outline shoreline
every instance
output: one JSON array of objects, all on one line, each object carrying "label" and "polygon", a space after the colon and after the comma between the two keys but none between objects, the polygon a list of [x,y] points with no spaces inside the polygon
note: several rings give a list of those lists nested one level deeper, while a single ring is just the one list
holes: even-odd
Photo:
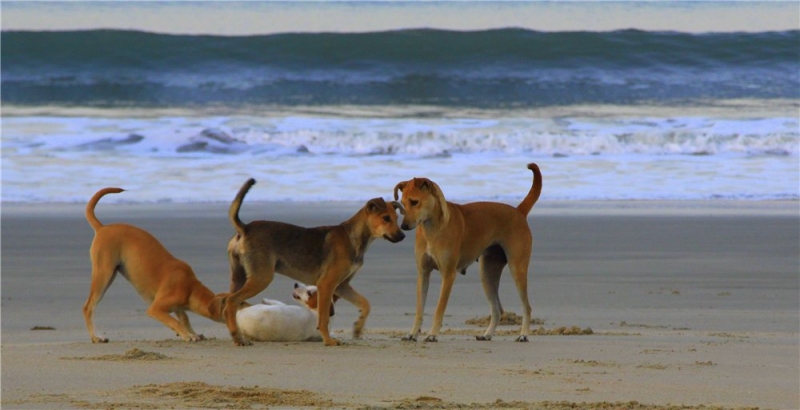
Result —
[{"label": "shoreline", "polygon": [[698,101],[693,103],[637,105],[595,104],[580,104],[563,106],[520,108],[501,107],[495,108],[453,107],[426,105],[382,105],[374,106],[352,105],[259,105],[232,107],[196,107],[176,108],[96,107],[44,106],[28,106],[9,104],[3,106],[2,117],[74,117],[140,119],[164,117],[186,117],[191,118],[214,117],[233,117],[281,118],[288,116],[346,118],[395,118],[399,119],[416,118],[447,119],[463,118],[480,119],[515,118],[549,119],[554,118],[592,119],[613,118],[707,117],[729,119],[739,118],[780,117],[795,118],[800,104],[797,99],[724,99],[709,101]]},{"label": "shoreline", "polygon": [[[758,215],[765,216],[800,216],[800,200],[795,199],[775,200],[748,200],[726,199],[688,200],[554,200],[542,199],[536,205],[529,217],[540,214],[550,216],[564,215],[577,216],[605,215],[610,216],[706,216],[710,214],[734,216]],[[115,207],[122,207],[130,211],[138,209],[143,212],[167,207],[182,211],[210,211],[221,210],[225,218],[230,201],[198,201],[136,202],[111,196],[103,199],[103,203]],[[65,212],[82,216],[85,202],[31,202],[1,201],[0,212],[10,212],[16,215],[40,215]],[[250,200],[253,209],[276,209],[280,214],[295,208],[323,207],[346,213],[363,205],[363,201],[346,200],[336,201],[331,200],[325,201],[274,201]],[[473,200],[457,200],[453,203],[469,203]],[[505,203],[516,205],[514,201],[498,201]],[[272,218],[267,214],[259,218]],[[99,206],[97,212],[102,212]]]},{"label": "shoreline", "polygon": [[[347,345],[327,348],[320,343],[259,343],[246,349],[232,345],[225,326],[190,313],[193,328],[211,340],[185,344],[145,313],[146,306],[125,280],[116,280],[98,306],[94,323],[111,341],[107,344],[91,344],[80,312],[90,281],[88,251],[92,233],[83,216],[84,204],[2,204],[2,408],[265,408],[403,408],[448,409],[457,407],[547,409],[572,408],[700,409],[709,407],[787,409],[800,407],[796,386],[800,378],[799,267],[800,223],[796,201],[711,203],[705,202],[619,203],[603,208],[593,203],[568,204],[543,201],[533,209],[528,220],[535,238],[528,283],[535,323],[530,343],[513,343],[518,326],[502,326],[491,343],[473,340],[484,328],[466,322],[488,314],[476,264],[456,280],[438,343],[405,343],[400,340],[413,322],[415,299],[413,234],[398,244],[375,241],[352,284],[373,304],[363,340],[351,340],[350,325],[359,314],[351,304],[338,303],[332,329]],[[129,222],[152,232],[173,254],[189,263],[201,281],[215,292],[228,288],[228,264],[224,246],[232,234],[225,203],[107,204],[96,211],[102,222]],[[269,218],[307,226],[339,223],[359,208],[355,202],[277,203],[252,202],[242,209],[242,219]],[[259,296],[290,302],[292,282],[280,274]],[[501,280],[501,299],[507,311],[520,312],[516,292],[507,271]],[[423,329],[427,332],[441,279],[433,273]],[[593,330],[589,335],[569,335],[572,327]]]}]

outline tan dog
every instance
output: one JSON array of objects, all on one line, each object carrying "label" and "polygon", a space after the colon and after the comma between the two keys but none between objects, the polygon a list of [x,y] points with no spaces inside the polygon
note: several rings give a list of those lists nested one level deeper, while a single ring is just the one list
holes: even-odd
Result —
[{"label": "tan dog", "polygon": [[352,288],[350,281],[363,263],[363,258],[371,241],[382,237],[392,242],[400,242],[405,236],[398,226],[396,210],[400,203],[387,204],[382,198],[372,199],[350,219],[338,225],[306,228],[276,221],[253,221],[246,225],[240,220],[238,214],[245,195],[256,181],[250,178],[240,189],[229,210],[229,217],[236,231],[228,246],[229,261],[231,266],[231,294],[226,297],[216,297],[209,309],[214,313],[221,308],[234,343],[238,345],[249,345],[253,343],[243,337],[237,325],[235,307],[264,290],[272,282],[275,271],[303,283],[316,285],[318,289],[318,327],[325,345],[339,345],[339,341],[331,337],[329,330],[329,312],[334,296],[341,297],[359,307],[360,315],[353,327],[353,338],[359,338],[370,309],[369,301]]},{"label": "tan dog", "polygon": [[[101,198],[106,194],[124,192],[122,188],[103,188],[91,198],[86,207],[85,216],[95,233],[90,250],[92,265],[92,278],[89,296],[83,308],[87,328],[94,343],[106,343],[109,339],[96,336],[92,319],[95,308],[118,273],[127,279],[146,302],[151,303],[146,313],[176,332],[183,340],[192,342],[205,339],[203,335],[196,334],[190,324],[186,311],[188,310],[213,320],[222,322],[221,315],[212,315],[207,307],[215,295],[198,280],[190,266],[169,253],[157,239],[147,232],[132,225],[122,224],[103,225],[95,216],[94,209]],[[170,312],[174,312],[177,319],[171,316]]]},{"label": "tan dog", "polygon": [[480,275],[483,287],[491,308],[491,321],[485,332],[478,340],[491,340],[502,312],[498,291],[502,269],[508,264],[519,294],[523,309],[524,317],[518,341],[526,341],[530,330],[531,312],[527,291],[527,273],[533,238],[527,223],[527,215],[540,196],[542,185],[542,176],[537,165],[532,163],[527,166],[534,174],[533,185],[524,200],[516,207],[494,202],[478,202],[461,205],[447,202],[438,185],[426,178],[418,178],[398,183],[394,189],[394,198],[398,200],[398,191],[402,191],[402,204],[405,209],[402,225],[403,230],[418,228],[416,234],[415,251],[418,274],[417,285],[417,300],[415,321],[411,331],[403,340],[415,341],[421,327],[431,272],[436,268],[442,275],[441,290],[430,333],[425,341],[435,342],[441,326],[446,307],[457,272],[464,274],[467,267],[477,259],[480,264]]}]

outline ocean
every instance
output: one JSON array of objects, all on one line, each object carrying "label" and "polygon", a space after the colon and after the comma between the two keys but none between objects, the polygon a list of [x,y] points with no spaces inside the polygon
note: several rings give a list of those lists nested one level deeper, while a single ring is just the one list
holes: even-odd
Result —
[{"label": "ocean", "polygon": [[247,198],[278,201],[363,200],[377,196],[390,197],[395,183],[422,175],[439,183],[448,199],[519,201],[532,183],[526,163],[538,162],[544,175],[543,200],[800,200],[800,22],[797,2],[170,2],[4,2],[0,37],[2,58],[2,201],[7,202],[85,202],[99,187],[120,186],[132,192],[107,199],[125,202],[229,202],[244,180],[253,176],[259,183]]}]

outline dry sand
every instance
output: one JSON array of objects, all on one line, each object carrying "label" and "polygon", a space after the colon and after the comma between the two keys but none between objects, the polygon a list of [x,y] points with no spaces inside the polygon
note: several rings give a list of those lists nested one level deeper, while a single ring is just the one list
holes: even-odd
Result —
[{"label": "dry sand", "polygon": [[[407,343],[400,340],[413,321],[415,288],[412,236],[400,244],[374,243],[354,284],[374,305],[363,340],[350,340],[349,329],[358,312],[345,302],[338,304],[333,327],[346,346],[325,348],[321,343],[261,343],[245,348],[232,345],[224,325],[190,314],[194,328],[211,340],[185,344],[145,313],[146,306],[122,278],[112,285],[95,314],[97,329],[112,340],[107,344],[91,344],[81,314],[90,279],[88,249],[92,234],[82,215],[83,205],[2,205],[2,408],[500,408],[563,409],[800,408],[799,278],[800,224],[797,202],[680,202],[560,203],[543,201],[533,211],[530,221],[535,240],[530,279],[536,331],[527,344],[513,342],[518,326],[505,324],[492,342],[474,341],[483,328],[466,322],[489,313],[475,265],[456,280],[439,343]],[[225,216],[227,204],[168,204],[140,205],[101,203],[97,215],[106,223],[125,221],[152,231],[176,255],[191,264],[203,282],[217,292],[229,287],[225,246],[232,230]],[[247,203],[242,218],[278,219],[308,226],[341,222],[361,205],[352,203],[304,204]],[[292,282],[279,276],[261,296],[289,301]],[[519,313],[519,304],[508,274],[500,285],[505,309]],[[434,272],[427,312],[434,308],[440,280]]]}]

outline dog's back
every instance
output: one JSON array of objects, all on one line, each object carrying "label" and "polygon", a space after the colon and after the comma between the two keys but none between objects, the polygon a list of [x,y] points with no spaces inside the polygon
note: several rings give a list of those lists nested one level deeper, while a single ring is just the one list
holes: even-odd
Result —
[{"label": "dog's back", "polygon": [[[121,272],[130,281],[129,275],[154,275],[159,268],[167,263],[178,264],[177,268],[186,272],[191,272],[191,268],[184,262],[174,257],[155,237],[145,230],[129,224],[117,223],[97,226],[86,216],[95,231],[91,246],[89,250],[92,260],[103,261]],[[146,299],[152,298],[154,289],[147,291],[138,287],[135,289]]]},{"label": "dog's back", "polygon": [[[119,258],[124,259],[128,257],[146,257],[150,259],[160,259],[168,256],[174,258],[169,252],[153,235],[146,231],[135,226],[123,223],[113,223],[115,224],[104,225],[96,230],[93,243],[102,244],[105,249],[114,250],[119,254]],[[129,245],[134,242],[137,246]]]},{"label": "dog's back", "polygon": [[[150,233],[133,225],[118,223],[103,225],[96,216],[94,210],[100,199],[107,194],[124,192],[124,189],[111,187],[99,190],[90,200],[87,204],[85,214],[87,221],[96,233],[90,248],[90,254],[93,260],[103,260],[120,270],[130,281],[129,274],[145,271],[152,271],[158,266],[170,261],[180,264],[186,264],[177,259]],[[151,297],[154,290],[146,291],[137,287],[137,291]],[[138,266],[125,266],[134,263]],[[191,273],[191,268],[185,266]]]}]

